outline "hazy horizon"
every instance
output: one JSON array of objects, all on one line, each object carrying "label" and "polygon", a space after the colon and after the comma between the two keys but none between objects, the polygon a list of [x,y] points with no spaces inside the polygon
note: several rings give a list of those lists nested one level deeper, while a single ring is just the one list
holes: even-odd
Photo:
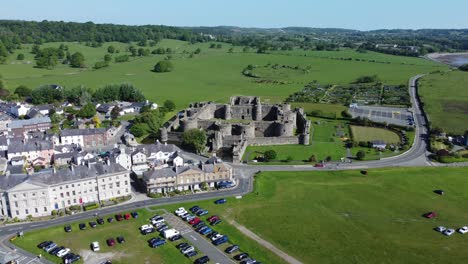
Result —
[{"label": "hazy horizon", "polygon": [[298,0],[287,2],[276,0],[259,0],[254,2],[245,0],[229,1],[204,0],[197,2],[186,0],[182,0],[175,2],[143,0],[138,1],[110,0],[95,1],[85,0],[78,2],[51,0],[37,1],[19,0],[6,2],[2,6],[5,11],[1,19],[9,20],[85,22],[91,21],[97,24],[150,25],[163,25],[181,27],[206,27],[227,26],[247,28],[276,28],[295,27],[318,28],[334,28],[366,31],[384,29],[468,29],[468,23],[465,12],[468,8],[468,1],[454,0],[447,0],[442,3],[435,0],[416,0],[412,1],[396,0],[386,3],[379,3],[375,1],[367,0],[348,1],[332,0],[325,2],[319,2],[304,0]]}]

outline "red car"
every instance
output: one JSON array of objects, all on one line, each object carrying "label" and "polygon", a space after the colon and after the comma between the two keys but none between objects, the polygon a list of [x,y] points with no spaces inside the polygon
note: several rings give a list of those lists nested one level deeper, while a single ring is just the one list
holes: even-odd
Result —
[{"label": "red car", "polygon": [[122,214],[117,214],[115,217],[117,221],[122,221],[123,219],[123,218]]},{"label": "red car", "polygon": [[429,218],[427,219],[431,219],[437,216],[437,213],[435,212],[429,212],[425,214],[424,213],[424,217]]},{"label": "red car", "polygon": [[220,218],[216,215],[212,216],[207,219],[209,222],[213,222],[219,219]]},{"label": "red car", "polygon": [[106,241],[108,246],[114,246],[116,243],[114,239],[112,238],[108,238],[110,239],[106,239],[108,240]]},{"label": "red car", "polygon": [[198,224],[201,220],[199,220],[201,219],[197,217],[189,221],[189,224],[192,225]]},{"label": "red car", "polygon": [[319,168],[323,168],[324,166],[324,164],[322,163],[317,163],[313,166]]},{"label": "red car", "polygon": [[124,216],[125,220],[129,220],[131,217],[130,213],[126,213]]}]

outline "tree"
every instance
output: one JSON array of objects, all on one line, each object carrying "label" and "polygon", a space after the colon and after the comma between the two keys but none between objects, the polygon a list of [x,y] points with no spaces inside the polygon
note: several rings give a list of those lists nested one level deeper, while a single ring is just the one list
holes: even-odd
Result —
[{"label": "tree", "polygon": [[87,103],[86,105],[81,108],[77,115],[78,116],[84,118],[90,118],[96,115],[96,108],[94,104],[92,103]]},{"label": "tree", "polygon": [[112,56],[109,54],[105,54],[104,56],[104,60],[107,64],[108,63],[112,60]]},{"label": "tree", "polygon": [[120,110],[119,106],[115,106],[111,111],[110,115],[112,120],[114,120],[118,118],[119,117],[119,113],[121,109]]},{"label": "tree", "polygon": [[145,130],[142,126],[141,124],[135,124],[130,128],[130,132],[136,137],[140,137],[144,135],[145,134]]},{"label": "tree", "polygon": [[19,53],[17,56],[17,60],[24,60],[25,57],[23,53]]},{"label": "tree", "polygon": [[154,67],[154,72],[162,73],[167,72],[171,72],[174,68],[173,63],[167,60],[163,60],[165,61],[159,61]]},{"label": "tree", "polygon": [[18,86],[15,90],[14,93],[22,97],[24,97],[31,96],[32,90],[29,88],[23,85]]},{"label": "tree", "polygon": [[309,158],[309,162],[316,162],[317,160],[315,155],[313,153]]},{"label": "tree", "polygon": [[107,50],[109,54],[110,53],[114,53],[115,51],[115,47],[111,45],[110,45]]},{"label": "tree", "polygon": [[468,64],[465,64],[461,66],[460,65],[459,70],[464,71],[468,71]]},{"label": "tree", "polygon": [[58,89],[49,85],[44,85],[34,89],[31,94],[32,103],[35,104],[42,104],[58,102],[63,100],[64,98],[64,94],[63,89]]},{"label": "tree", "polygon": [[130,53],[131,51],[131,56],[135,57],[137,54],[137,50],[134,46],[130,46],[128,49]]},{"label": "tree", "polygon": [[51,48],[45,48],[39,51],[36,55],[36,65],[40,68],[46,68],[51,69],[55,67],[58,62],[58,57],[59,49],[50,47]]},{"label": "tree", "polygon": [[277,158],[277,154],[275,150],[271,149],[264,152],[264,157],[266,161],[273,160]]},{"label": "tree", "polygon": [[357,152],[356,156],[358,160],[364,160],[365,156],[365,152],[361,150]]},{"label": "tree", "polygon": [[182,141],[184,145],[193,149],[198,153],[202,152],[204,150],[206,143],[207,138],[204,130],[195,129],[191,129],[187,131],[185,131],[182,135]]},{"label": "tree", "polygon": [[216,47],[217,49],[221,49],[222,48],[222,44],[217,44]]},{"label": "tree", "polygon": [[70,65],[73,67],[78,68],[84,68],[85,66],[84,61],[85,59],[83,54],[79,52],[75,52],[75,53],[71,55]]},{"label": "tree", "polygon": [[94,124],[94,125],[96,128],[100,128],[101,127],[101,123],[102,123],[98,116],[96,115],[95,115],[92,120]]},{"label": "tree", "polygon": [[233,53],[234,51],[233,47],[232,49],[231,47],[228,51],[228,53]]},{"label": "tree", "polygon": [[176,107],[175,103],[171,100],[168,100],[164,101],[163,105],[165,109],[169,112],[170,112],[174,111]]},{"label": "tree", "polygon": [[216,48],[216,44],[215,43],[211,43],[209,47],[209,48],[213,48],[211,49]]},{"label": "tree", "polygon": [[194,54],[200,54],[201,52],[201,50],[202,49],[198,48],[194,51]]},{"label": "tree", "polygon": [[36,44],[35,43],[32,47],[31,52],[33,54],[39,54],[40,50],[40,46]]}]

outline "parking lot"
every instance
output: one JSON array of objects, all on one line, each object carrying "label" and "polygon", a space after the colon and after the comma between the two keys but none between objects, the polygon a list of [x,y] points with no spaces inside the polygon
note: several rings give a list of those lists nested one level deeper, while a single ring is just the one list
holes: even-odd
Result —
[{"label": "parking lot", "polygon": [[406,108],[381,107],[367,106],[358,106],[356,107],[350,107],[349,110],[353,118],[359,117],[363,118],[367,118],[375,122],[387,123],[392,124],[403,126],[413,126],[414,124],[413,114]]},{"label": "parking lot", "polygon": [[179,231],[184,238],[190,242],[190,244],[194,245],[202,252],[210,258],[211,262],[216,263],[224,264],[225,263],[235,263],[220,250],[215,246],[210,243],[203,237],[192,229],[188,224],[183,221],[178,217],[171,213],[167,213],[163,215],[163,216],[167,223],[174,228]]}]

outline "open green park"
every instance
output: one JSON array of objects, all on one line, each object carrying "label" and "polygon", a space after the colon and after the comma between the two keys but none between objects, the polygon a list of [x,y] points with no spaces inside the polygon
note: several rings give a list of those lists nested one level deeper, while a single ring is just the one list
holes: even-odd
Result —
[{"label": "open green park", "polygon": [[[465,168],[388,168],[368,170],[366,176],[359,171],[293,172],[266,172],[256,175],[254,191],[240,199],[231,197],[225,205],[215,205],[212,200],[171,205],[150,208],[154,210],[164,208],[172,211],[181,206],[187,208],[198,205],[221,217],[224,221],[214,229],[219,232],[228,235],[231,243],[239,244],[243,250],[265,263],[284,263],[281,259],[256,242],[244,236],[229,222],[233,220],[251,230],[261,237],[304,263],[462,263],[468,256],[465,249],[468,245],[468,237],[457,233],[448,238],[432,229],[440,225],[452,228],[468,225],[468,206],[465,202],[468,196],[464,188],[468,183]],[[18,238],[14,243],[36,254],[42,253],[36,246],[40,241],[52,239],[75,250],[88,250],[91,242],[95,240],[101,242],[101,253],[112,252],[116,253],[115,263],[143,262],[149,258],[162,263],[189,263],[170,242],[161,248],[153,249],[147,246],[146,240],[150,237],[139,235],[138,228],[154,213],[141,208],[139,218],[121,222],[107,223],[94,229],[80,231],[74,222],[72,233],[65,233],[62,226],[55,227],[26,233],[24,238]],[[110,248],[105,245],[105,238],[124,235],[127,243]],[[421,215],[431,211],[437,212],[438,216],[433,219],[426,219]],[[440,189],[445,190],[445,195],[441,196],[432,191]]]},{"label": "open green park", "polygon": [[466,116],[468,113],[468,94],[466,90],[468,82],[468,72],[455,70],[453,71],[445,71],[432,73],[424,77],[420,82],[419,89],[419,93],[424,104],[424,109],[428,114],[432,126],[441,128],[450,134],[461,135],[468,130],[468,122],[466,122]]},{"label": "open green park", "polygon": [[386,129],[370,127],[358,126],[350,126],[354,140],[358,142],[371,142],[377,140],[382,140],[388,144],[396,144],[401,141],[399,135],[391,131]]}]

